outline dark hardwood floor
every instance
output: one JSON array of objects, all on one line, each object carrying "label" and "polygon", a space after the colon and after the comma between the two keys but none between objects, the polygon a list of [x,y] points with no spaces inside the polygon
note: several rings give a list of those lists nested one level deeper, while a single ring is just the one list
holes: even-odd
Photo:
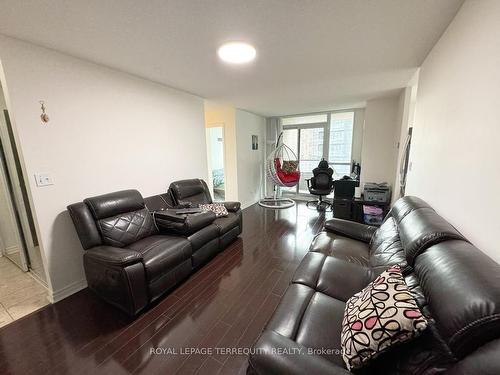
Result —
[{"label": "dark hardwood floor", "polygon": [[[84,290],[56,304],[48,306],[20,320],[0,329],[0,374],[245,374],[247,355],[231,352],[232,348],[247,348],[251,347],[279,302],[298,264],[305,254],[314,235],[323,228],[325,215],[309,209],[302,203],[295,207],[281,211],[267,210],[255,205],[244,210],[244,230],[241,237],[154,306],[134,320],[96,298],[90,291]],[[166,351],[162,354],[150,353],[157,348]],[[223,353],[221,348],[229,348]]]}]

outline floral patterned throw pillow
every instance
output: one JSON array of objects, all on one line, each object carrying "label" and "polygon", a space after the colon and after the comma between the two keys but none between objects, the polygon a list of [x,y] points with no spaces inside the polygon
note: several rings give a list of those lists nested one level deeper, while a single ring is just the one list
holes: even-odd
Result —
[{"label": "floral patterned throw pillow", "polygon": [[427,319],[423,316],[414,299],[409,292],[400,268],[398,265],[389,268],[361,291],[353,296],[347,301],[342,324],[341,341],[343,358],[349,370],[362,367],[369,361],[388,349],[393,345],[407,341],[419,335],[428,325]]},{"label": "floral patterned throw pillow", "polygon": [[199,208],[205,211],[211,211],[215,213],[217,218],[218,217],[223,217],[228,216],[228,212],[226,208],[223,204],[219,203],[214,203],[212,204],[201,204],[200,203]]},{"label": "floral patterned throw pillow", "polygon": [[286,160],[288,161],[283,161],[283,163],[282,170],[286,173],[291,173],[297,170],[298,165],[298,161],[292,160]]}]

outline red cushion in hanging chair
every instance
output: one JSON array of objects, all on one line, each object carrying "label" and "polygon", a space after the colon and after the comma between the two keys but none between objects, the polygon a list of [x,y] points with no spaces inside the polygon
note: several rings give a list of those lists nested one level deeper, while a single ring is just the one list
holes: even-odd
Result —
[{"label": "red cushion in hanging chair", "polygon": [[281,167],[281,162],[279,158],[276,158],[274,161],[276,170],[279,180],[286,184],[295,183],[297,183],[300,179],[300,172],[296,170],[297,171],[288,172],[288,173],[283,171]]}]

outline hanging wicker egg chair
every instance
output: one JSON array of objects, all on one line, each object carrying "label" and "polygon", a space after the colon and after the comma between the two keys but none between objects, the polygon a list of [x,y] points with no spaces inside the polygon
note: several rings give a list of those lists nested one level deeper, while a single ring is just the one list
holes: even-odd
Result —
[{"label": "hanging wicker egg chair", "polygon": [[283,143],[282,139],[283,133],[281,133],[279,137],[275,148],[270,154],[266,160],[265,164],[266,174],[267,178],[272,181],[275,186],[274,189],[274,197],[266,198],[260,200],[259,205],[266,208],[281,209],[291,207],[295,205],[295,201],[289,198],[278,198],[279,193],[278,189],[281,187],[292,187],[297,185],[300,180],[300,173],[298,159],[296,155],[290,147]]}]

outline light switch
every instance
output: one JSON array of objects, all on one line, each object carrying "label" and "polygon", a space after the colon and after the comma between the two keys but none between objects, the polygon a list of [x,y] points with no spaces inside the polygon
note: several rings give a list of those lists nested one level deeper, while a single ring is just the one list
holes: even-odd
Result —
[{"label": "light switch", "polygon": [[50,174],[46,173],[36,173],[35,176],[36,184],[38,187],[49,186],[54,184],[53,180]]}]

